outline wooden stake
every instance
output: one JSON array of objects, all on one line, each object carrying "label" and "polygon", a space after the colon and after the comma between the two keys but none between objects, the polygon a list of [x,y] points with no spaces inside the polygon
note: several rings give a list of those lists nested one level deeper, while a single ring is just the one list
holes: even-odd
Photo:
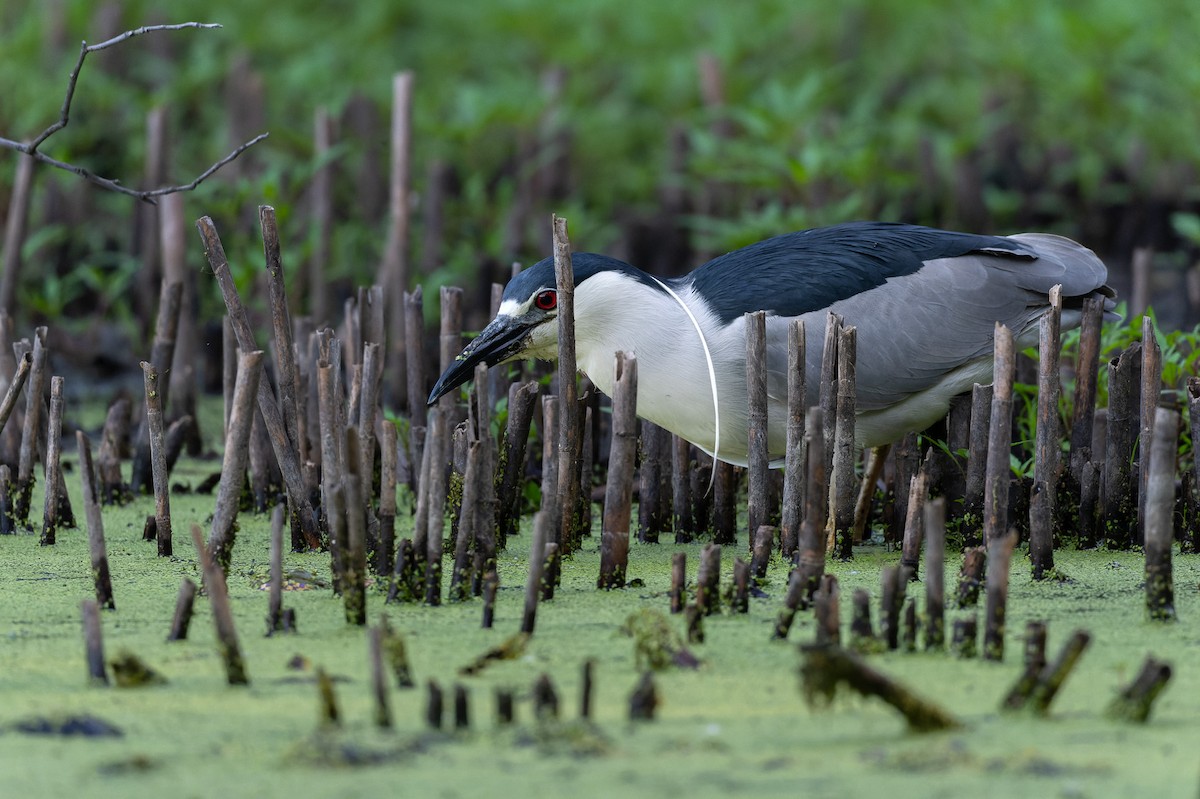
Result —
[{"label": "wooden stake", "polygon": [[27,389],[23,431],[20,447],[16,488],[15,519],[20,524],[28,524],[33,483],[33,466],[37,448],[37,442],[43,399],[47,353],[45,346],[46,327],[39,327],[35,330],[32,352],[32,361]]},{"label": "wooden stake", "polygon": [[[157,388],[160,411],[165,414],[170,383],[166,377],[172,369],[181,308],[183,283],[169,281],[165,275],[162,284],[153,342],[149,362],[163,378]],[[147,486],[152,486],[153,474],[153,456],[151,450],[151,434],[148,414],[140,425],[133,461],[130,485],[135,494],[147,493]]]},{"label": "wooden stake", "polygon": [[210,601],[218,644],[218,649],[225,667],[227,680],[230,685],[248,685],[249,681],[240,649],[228,596],[224,572],[219,567],[204,544],[202,531],[198,525],[193,524],[189,530],[200,561],[204,582]]},{"label": "wooden stake", "polygon": [[533,411],[538,392],[537,382],[510,385],[508,396],[508,415],[497,479],[497,549],[506,549],[508,536],[516,534],[518,528],[521,497],[520,487],[524,474],[527,446]]},{"label": "wooden stake", "polygon": [[[1162,383],[1163,355],[1156,338],[1153,318],[1148,315],[1142,318],[1142,350],[1139,410],[1140,416],[1138,485],[1137,543],[1140,543],[1147,525],[1147,499],[1150,470],[1149,443],[1154,440],[1155,419]],[[1170,468],[1174,473],[1174,458]]]},{"label": "wooden stake", "polygon": [[77,430],[76,434],[83,499],[87,528],[93,580],[97,605],[110,609],[115,609],[115,604],[107,555],[102,516],[96,486],[90,441],[82,430]]},{"label": "wooden stake", "polygon": [[624,587],[628,561],[628,552],[632,515],[632,493],[638,429],[636,414],[637,382],[637,360],[632,352],[616,352],[612,420],[612,439],[610,448],[609,469],[605,496],[600,569],[597,587],[607,589]]},{"label": "wooden stake", "polygon": [[544,555],[548,541],[550,520],[544,512],[540,511],[534,516],[533,532],[529,560],[529,568],[526,586],[524,608],[520,632],[530,635],[534,633],[538,600],[541,592],[544,575]]},{"label": "wooden stake", "polygon": [[368,636],[368,652],[374,708],[374,722],[377,727],[389,730],[392,726],[392,717],[386,672],[383,660],[384,639],[386,630],[384,622],[377,626],[370,628]]},{"label": "wooden stake", "polygon": [[1019,537],[1014,528],[1005,536],[994,539],[988,548],[987,589],[987,601],[983,653],[983,660],[1003,660],[1006,611],[1011,556]]},{"label": "wooden stake", "polygon": [[359,437],[355,429],[351,427],[346,430],[345,454],[348,470],[341,480],[345,503],[346,525],[346,537],[344,553],[342,590],[346,622],[363,627],[366,623],[366,569],[367,565],[365,531],[365,516],[361,485],[363,480],[357,472],[362,457],[358,451]]},{"label": "wooden stake", "polygon": [[766,311],[744,314],[745,336],[748,438],[748,463],[747,474],[748,496],[748,528],[751,533],[751,549],[755,546],[754,534],[769,521],[768,494],[767,483],[769,466],[766,355]]},{"label": "wooden stake", "polygon": [[1012,434],[1013,386],[1015,374],[1015,354],[1012,331],[998,322],[994,334],[994,375],[984,496],[983,536],[985,545],[1001,537],[1008,528],[1008,498],[1011,469],[1010,458]]},{"label": "wooden stake", "polygon": [[1155,621],[1176,621],[1172,567],[1172,549],[1174,537],[1175,471],[1179,418],[1177,411],[1158,407],[1152,433],[1152,443],[1149,452],[1147,474],[1145,542],[1145,574],[1146,608],[1148,617]]},{"label": "wooden stake", "polygon": [[272,513],[270,543],[270,559],[269,600],[267,620],[267,635],[270,636],[282,629],[283,546],[283,533],[286,505],[277,504]]},{"label": "wooden stake", "polygon": [[820,585],[813,595],[813,602],[816,625],[815,643],[820,644],[831,644],[839,647],[841,642],[840,629],[840,610],[839,606],[840,592],[836,575],[826,574],[821,577]]},{"label": "wooden stake", "polygon": [[1090,642],[1090,634],[1082,630],[1077,630],[1063,647],[1058,657],[1043,669],[1030,697],[1030,707],[1036,715],[1045,715],[1048,711],[1051,703]]},{"label": "wooden stake", "polygon": [[98,603],[91,599],[86,599],[81,602],[81,613],[89,680],[93,685],[108,685],[105,662],[102,633]]},{"label": "wooden stake", "polygon": [[1082,483],[1083,464],[1093,460],[1091,443],[1092,439],[1099,365],[1100,337],[1103,315],[1103,304],[1101,298],[1089,297],[1083,303],[1078,360],[1075,365],[1076,381],[1070,441],[1070,472]]},{"label": "wooden stake", "polygon": [[217,563],[224,572],[229,567],[234,537],[234,527],[245,479],[246,466],[249,456],[249,441],[252,423],[256,410],[255,401],[261,376],[263,351],[239,352],[236,382],[232,399],[215,510],[210,531],[210,548]]},{"label": "wooden stake", "polygon": [[965,542],[969,547],[981,544],[988,456],[988,444],[993,387],[973,384],[967,468],[965,479],[963,525]]},{"label": "wooden stake", "polygon": [[1134,423],[1134,373],[1141,360],[1141,344],[1135,341],[1120,356],[1109,362],[1109,400],[1107,416],[1107,440],[1102,483],[1104,535],[1106,547],[1116,550],[1130,548],[1136,536],[1136,504],[1130,463],[1135,442]]},{"label": "wooden stake", "polygon": [[397,510],[397,500],[396,496],[397,480],[398,435],[394,421],[385,419],[381,423],[382,436],[380,442],[381,457],[380,462],[380,495],[378,515],[379,523],[379,538],[374,566],[377,574],[384,576],[393,573],[395,546],[395,521]]},{"label": "wooden stake", "polygon": [[684,606],[684,596],[686,585],[686,552],[674,552],[672,556],[671,587],[669,592],[670,612],[674,614],[681,613]]},{"label": "wooden stake", "polygon": [[836,409],[836,420],[830,489],[832,496],[834,527],[835,556],[842,560],[853,559],[853,530],[857,485],[854,470],[855,444],[854,440],[856,397],[856,327],[842,328],[838,345],[838,371]]},{"label": "wooden stake", "polygon": [[169,641],[177,641],[186,640],[194,605],[194,599],[198,589],[196,583],[186,576],[182,581],[178,595],[171,626],[167,639]]},{"label": "wooden stake", "polygon": [[149,432],[152,475],[155,499],[155,518],[158,555],[162,557],[170,557],[172,553],[171,521],[169,499],[169,478],[165,461],[163,419],[160,390],[164,381],[160,381],[157,369],[150,363],[143,361],[141,365],[144,375],[146,402],[146,421]]},{"label": "wooden stake", "polygon": [[44,473],[45,485],[43,529],[40,542],[43,546],[55,544],[56,532],[59,522],[59,511],[60,495],[63,490],[60,459],[63,404],[63,377],[53,376],[51,380],[51,391],[47,437],[47,454]]},{"label": "wooden stake", "polygon": [[[307,546],[312,549],[318,548],[321,542],[317,521],[304,489],[304,481],[296,451],[290,444],[282,413],[268,382],[260,380],[258,388],[258,406],[264,420],[300,531]],[[211,219],[203,216],[197,223],[204,243],[206,255],[220,288],[240,348],[245,352],[255,351],[254,334],[232,278],[224,250]]]},{"label": "wooden stake", "polygon": [[1131,683],[1122,689],[1119,695],[1113,699],[1105,713],[1110,718],[1144,724],[1148,719],[1154,702],[1171,678],[1173,670],[1169,664],[1147,656],[1139,673]]},{"label": "wooden stake", "polygon": [[944,602],[944,571],[946,515],[944,498],[938,497],[925,504],[924,513],[926,574],[925,579],[926,592],[924,625],[926,650],[939,650],[944,647],[945,637]]},{"label": "wooden stake", "polygon": [[[267,271],[276,367],[275,373],[278,386],[278,400],[282,413],[283,426],[287,439],[287,444],[299,464],[300,460],[299,409],[297,397],[297,368],[292,336],[292,327],[285,286],[278,230],[274,207],[263,205],[258,208],[264,247],[264,255]],[[314,291],[324,291],[323,286]]]},{"label": "wooden stake", "polygon": [[808,464],[806,425],[807,400],[806,381],[806,339],[803,319],[794,319],[789,326],[787,447],[784,477],[784,494],[781,519],[781,547],[783,558],[790,560],[795,556],[799,545],[800,529],[806,506],[806,496]]},{"label": "wooden stake", "polygon": [[712,615],[720,610],[719,581],[721,553],[721,545],[707,544],[701,551],[697,574],[695,606],[699,609],[702,615]]},{"label": "wooden stake", "polygon": [[905,596],[905,582],[902,574],[903,566],[893,564],[883,567],[881,575],[880,614],[881,625],[879,638],[883,639],[888,650],[896,650],[899,646],[900,618]]},{"label": "wooden stake", "polygon": [[559,417],[557,495],[552,519],[555,523],[554,541],[564,548],[561,553],[566,555],[573,551],[576,532],[573,511],[579,488],[580,439],[575,338],[574,295],[574,278],[566,220],[553,215],[552,227],[557,299],[558,334]]}]

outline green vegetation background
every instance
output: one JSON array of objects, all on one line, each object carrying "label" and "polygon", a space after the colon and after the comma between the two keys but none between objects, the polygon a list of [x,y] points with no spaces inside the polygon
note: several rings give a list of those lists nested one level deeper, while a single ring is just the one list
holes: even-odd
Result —
[{"label": "green vegetation background", "polygon": [[[48,145],[50,153],[135,184],[141,174],[146,110],[167,103],[175,136],[172,178],[193,176],[231,147],[226,78],[232,61],[244,56],[264,80],[268,140],[255,154],[252,177],[215,179],[187,199],[189,219],[208,213],[221,222],[262,201],[277,206],[288,262],[299,263],[312,243],[302,195],[314,171],[310,131],[317,106],[339,114],[356,94],[374,100],[386,118],[392,73],[409,68],[416,74],[413,147],[415,196],[419,205],[434,160],[452,167],[459,183],[446,208],[447,239],[430,282],[466,284],[484,259],[500,265],[544,256],[548,211],[569,217],[578,247],[624,255],[633,223],[657,224],[664,191],[682,190],[693,198],[715,186],[720,202],[694,205],[681,221],[699,252],[720,252],[775,233],[852,218],[875,217],[1001,232],[1032,226],[1077,236],[1119,264],[1133,244],[1155,243],[1185,263],[1200,232],[1194,178],[1200,158],[1199,6],[1179,0],[1138,5],[1114,0],[941,2],[770,0],[749,3],[606,0],[464,2],[263,3],[129,0],[122,3],[15,0],[0,8],[0,132],[27,139],[55,118],[77,43],[150,22],[219,21],[224,31],[167,33],[161,45],[144,38],[92,57],[80,84],[71,126]],[[31,309],[53,319],[81,296],[103,295],[102,306],[118,317],[137,262],[129,253],[129,200],[81,186],[66,174],[42,178],[86,195],[96,226],[39,227],[35,215],[26,254],[50,267],[21,284]],[[515,238],[504,231],[519,185],[537,165],[520,155],[549,131],[563,132],[569,144],[567,190],[528,217],[532,229]],[[333,275],[353,284],[371,280],[383,241],[384,209],[357,213],[352,182],[340,181]],[[696,59],[710,53],[721,68],[726,106],[705,107]],[[333,154],[345,176],[371,147],[386,152],[386,132],[375,142],[347,142]],[[671,135],[683,136],[689,154],[682,168],[672,168]],[[258,244],[249,230],[227,250],[255,252]],[[0,167],[0,212],[5,204],[13,169]],[[546,87],[552,69],[564,70],[560,92]]]}]

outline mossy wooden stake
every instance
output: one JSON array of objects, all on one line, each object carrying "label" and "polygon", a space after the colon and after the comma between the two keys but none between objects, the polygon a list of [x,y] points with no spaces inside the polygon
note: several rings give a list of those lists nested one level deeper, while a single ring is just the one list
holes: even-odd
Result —
[{"label": "mossy wooden stake", "polygon": [[806,337],[803,319],[795,319],[789,324],[788,377],[788,412],[786,434],[787,445],[784,478],[784,492],[781,519],[781,554],[789,561],[795,556],[799,545],[800,531],[806,505],[807,474],[809,469],[806,430],[807,397],[806,384]]},{"label": "mossy wooden stake", "polygon": [[169,495],[169,477],[166,466],[164,446],[163,412],[160,391],[165,380],[161,380],[158,371],[151,363],[143,361],[141,365],[143,370],[146,401],[146,421],[150,438],[151,467],[155,500],[155,516],[157,548],[159,557],[170,557],[172,553],[172,537]]},{"label": "mossy wooden stake", "polygon": [[1046,664],[1045,649],[1047,628],[1045,623],[1037,620],[1026,623],[1023,652],[1024,666],[1022,674],[1010,689],[1001,705],[1002,710],[1018,710],[1024,707],[1029,699]]},{"label": "mossy wooden stake", "polygon": [[363,627],[366,623],[366,575],[367,565],[364,503],[362,497],[362,477],[357,472],[361,459],[358,450],[360,440],[356,428],[350,427],[346,431],[345,453],[348,471],[342,478],[342,486],[344,493],[346,521],[346,545],[344,553],[344,578],[342,588],[346,622]]},{"label": "mossy wooden stake", "polygon": [[988,548],[988,564],[986,578],[987,598],[983,653],[983,660],[1003,660],[1010,564],[1013,550],[1019,538],[1016,529],[1011,529],[1006,536],[993,539]]},{"label": "mossy wooden stake", "polygon": [[[573,511],[579,489],[580,432],[575,342],[574,277],[566,219],[552,216],[553,257],[555,269],[557,301],[559,408],[557,451],[557,482],[548,485],[557,487],[552,519],[555,523],[552,532],[554,543],[558,543],[563,557],[573,552],[576,533]],[[555,584],[559,580],[555,572]]]},{"label": "mossy wooden stake", "polygon": [[856,382],[856,327],[846,327],[841,330],[838,346],[838,369],[834,447],[830,480],[834,543],[834,556],[842,560],[848,560],[853,558],[853,536],[854,516],[858,490],[854,469],[856,447],[854,437],[857,395]]},{"label": "mossy wooden stake", "polygon": [[81,615],[89,682],[96,685],[107,685],[108,681],[105,663],[101,623],[98,603],[92,599],[86,599],[81,602]]},{"label": "mossy wooden stake", "polygon": [[840,626],[840,591],[836,575],[826,574],[821,577],[819,586],[813,595],[813,606],[816,625],[815,642],[819,644],[827,644],[840,645],[841,641]]},{"label": "mossy wooden stake", "polygon": [[1152,435],[1152,444],[1149,452],[1146,500],[1145,551],[1145,598],[1147,615],[1152,621],[1176,621],[1172,566],[1172,550],[1174,535],[1175,481],[1176,448],[1180,415],[1171,409],[1157,408]]},{"label": "mossy wooden stake", "polygon": [[[280,408],[268,381],[259,380],[258,389],[258,407],[268,432],[272,446],[302,538],[310,549],[319,548],[321,541],[317,521],[304,488],[304,481],[296,450],[291,445]],[[257,351],[253,330],[233,280],[224,250],[211,219],[203,216],[197,223],[204,245],[207,259],[217,280],[239,347],[245,352]]]},{"label": "mossy wooden stake", "polygon": [[1106,547],[1116,550],[1128,549],[1135,539],[1136,507],[1131,462],[1136,436],[1134,428],[1135,372],[1141,361],[1141,343],[1135,341],[1120,356],[1109,362],[1109,401],[1107,411],[1107,438],[1102,482],[1104,539]]},{"label": "mossy wooden stake", "polygon": [[380,424],[382,434],[380,440],[380,495],[378,512],[379,528],[379,538],[374,565],[376,573],[383,576],[393,573],[395,552],[395,521],[397,510],[396,488],[397,482],[398,437],[395,424],[392,420],[384,419]]},{"label": "mossy wooden stake", "polygon": [[[822,364],[819,386],[819,405],[821,413],[824,462],[823,473],[832,480],[837,412],[838,371],[839,356],[838,348],[843,321],[842,317],[831,311],[827,313],[823,339]],[[832,502],[832,495],[827,498]]]},{"label": "mossy wooden stake", "polygon": [[24,352],[18,360],[16,370],[9,382],[3,398],[0,402],[0,430],[4,429],[15,408],[20,395],[30,373],[33,361],[31,352]]},{"label": "mossy wooden stake", "polygon": [[538,393],[538,383],[532,382],[511,385],[508,394],[508,415],[497,474],[497,547],[501,550],[506,549],[508,537],[517,533],[520,517],[521,487],[526,461],[526,452],[533,412]]},{"label": "mossy wooden stake", "polygon": [[383,729],[389,729],[392,725],[392,715],[384,659],[384,640],[386,629],[382,624],[371,628],[368,635],[368,652],[374,711],[373,718],[376,726]]},{"label": "mossy wooden stake", "polygon": [[482,460],[484,456],[484,443],[478,440],[467,443],[468,451],[466,469],[463,477],[459,523],[455,542],[454,559],[448,595],[452,601],[464,601],[469,598],[472,575],[472,551],[476,545],[475,540],[476,531],[479,521]]},{"label": "mossy wooden stake", "polygon": [[994,377],[989,432],[987,463],[984,492],[983,537],[985,546],[1003,536],[1008,527],[1008,501],[1011,470],[1010,455],[1012,436],[1013,386],[1015,375],[1015,353],[1012,330],[997,322],[994,335]]},{"label": "mossy wooden stake", "polygon": [[959,608],[973,607],[977,604],[986,562],[986,550],[980,546],[970,548],[965,551],[962,565],[960,571],[956,594],[956,603]]},{"label": "mossy wooden stake", "polygon": [[870,594],[864,589],[860,588],[855,590],[852,596],[852,615],[850,623],[850,647],[859,651],[869,651],[876,648],[878,640],[875,635],[871,621],[870,602]]},{"label": "mossy wooden stake", "polygon": [[797,611],[805,603],[805,578],[799,568],[793,568],[789,574],[787,588],[784,600],[784,606],[779,611],[772,637],[776,640],[786,640]]},{"label": "mossy wooden stake", "polygon": [[1062,648],[1057,658],[1045,666],[1030,696],[1030,708],[1037,715],[1046,715],[1050,705],[1091,640],[1090,634],[1082,630],[1076,630]]},{"label": "mossy wooden stake", "polygon": [[535,627],[538,600],[542,591],[544,555],[547,545],[549,518],[540,510],[534,518],[524,605],[520,632],[532,635]]},{"label": "mossy wooden stake", "polygon": [[925,547],[925,562],[926,566],[925,583],[926,593],[924,627],[924,643],[926,651],[943,649],[945,641],[944,594],[945,589],[944,572],[946,513],[945,499],[940,497],[927,502],[924,509]]},{"label": "mossy wooden stake", "polygon": [[988,456],[988,445],[993,389],[991,385],[973,384],[967,466],[965,480],[962,524],[964,533],[964,541],[967,546],[978,546],[982,541],[982,529]]},{"label": "mossy wooden stake", "polygon": [[1140,375],[1139,428],[1139,459],[1137,496],[1138,500],[1135,543],[1142,544],[1147,524],[1147,509],[1148,483],[1151,471],[1150,464],[1150,447],[1146,442],[1153,442],[1157,408],[1162,387],[1163,355],[1155,334],[1154,318],[1147,314],[1142,319],[1142,353]]},{"label": "mossy wooden stake", "polygon": [[497,726],[504,727],[513,724],[515,719],[513,690],[506,688],[498,687],[495,689],[496,713],[496,720]]},{"label": "mossy wooden stake", "polygon": [[903,566],[892,564],[883,567],[881,574],[880,615],[880,637],[884,642],[888,650],[895,650],[899,648],[900,618],[905,596],[905,582],[903,576]]},{"label": "mossy wooden stake", "polygon": [[267,622],[267,635],[269,636],[282,629],[283,550],[283,532],[286,507],[282,504],[277,504],[272,513],[270,535],[270,559],[269,596]]},{"label": "mossy wooden stake", "polygon": [[581,670],[582,672],[579,716],[583,719],[591,719],[593,703],[595,661],[589,657],[583,662]]},{"label": "mossy wooden stake", "polygon": [[198,588],[196,583],[189,578],[184,577],[178,593],[171,626],[166,641],[179,641],[186,640],[194,608],[194,601]]},{"label": "mossy wooden stake", "polygon": [[560,711],[560,701],[557,689],[548,674],[542,673],[535,681],[532,688],[533,707],[535,718],[540,722],[544,722],[558,719]]},{"label": "mossy wooden stake", "polygon": [[691,445],[687,440],[675,435],[671,435],[671,460],[670,464],[671,484],[671,523],[675,533],[674,542],[679,545],[689,543],[693,540],[696,527],[693,512],[690,477],[693,469],[693,462],[691,454]]},{"label": "mossy wooden stake", "polygon": [[200,561],[206,589],[210,600],[219,651],[225,668],[227,681],[231,685],[249,685],[249,679],[240,649],[228,595],[224,573],[205,546],[202,530],[195,523],[191,527],[191,536]]},{"label": "mossy wooden stake", "polygon": [[336,727],[341,725],[341,715],[333,681],[324,668],[318,667],[316,674],[316,680],[318,691],[318,715],[319,725],[325,727]]},{"label": "mossy wooden stake", "polygon": [[[642,419],[640,424],[642,453],[639,475],[639,529],[638,538],[641,543],[658,543],[660,534],[670,529],[670,510],[663,510],[669,507],[670,492],[665,489],[670,477],[670,467],[668,456],[670,434],[662,428]],[[732,508],[732,495],[728,499]]]},{"label": "mossy wooden stake", "polygon": [[1110,718],[1137,723],[1145,723],[1149,718],[1154,702],[1172,677],[1172,667],[1167,663],[1148,656],[1135,679],[1121,690],[1108,706],[1105,714]]},{"label": "mossy wooden stake", "polygon": [[800,526],[798,544],[794,560],[804,583],[804,602],[812,595],[824,571],[827,541],[825,520],[828,503],[826,495],[824,444],[821,431],[822,423],[820,407],[808,409],[805,435],[806,439],[807,461],[804,517]]},{"label": "mossy wooden stake", "polygon": [[1030,553],[1033,580],[1045,579],[1054,569],[1052,520],[1056,517],[1058,480],[1061,443],[1059,416],[1059,400],[1061,393],[1059,370],[1061,315],[1062,307],[1061,286],[1056,285],[1049,292],[1049,307],[1039,321],[1038,395],[1035,460],[1034,465],[1034,495],[1031,499],[1030,516]]},{"label": "mossy wooden stake", "polygon": [[[182,301],[183,283],[170,281],[165,276],[162,282],[154,336],[149,362],[164,379],[158,387],[160,410],[165,413],[170,382],[166,377],[172,369]],[[130,488],[136,494],[144,494],[153,488],[153,456],[151,448],[151,433],[148,413],[140,425],[132,462]]]},{"label": "mossy wooden stake", "polygon": [[615,356],[612,422],[612,438],[610,447],[609,468],[604,505],[600,568],[597,587],[607,589],[624,587],[628,562],[628,553],[632,516],[632,494],[638,430],[636,414],[637,382],[637,361],[632,352],[617,352]]},{"label": "mossy wooden stake", "polygon": [[839,684],[845,684],[860,695],[877,697],[901,713],[912,732],[930,732],[957,728],[963,726],[943,708],[915,694],[909,688],[873,668],[853,653],[839,647],[827,644],[805,644],[800,647],[804,660],[800,670],[802,690],[809,705],[831,702]]},{"label": "mossy wooden stake", "polygon": [[404,331],[405,375],[407,387],[408,411],[409,418],[414,421],[425,418],[426,410],[426,400],[428,393],[426,381],[426,369],[424,349],[425,331],[422,287],[418,286],[411,292],[405,292],[403,300],[404,310]]},{"label": "mossy wooden stake", "polygon": [[770,457],[768,449],[767,412],[766,328],[766,311],[744,314],[747,400],[748,446],[748,465],[747,470],[748,502],[747,514],[751,548],[755,545],[754,535],[761,525],[769,524],[769,516],[767,483]]},{"label": "mossy wooden stake", "polygon": [[19,452],[17,478],[15,489],[15,519],[18,524],[28,525],[34,478],[33,467],[37,452],[37,444],[45,383],[45,370],[47,359],[47,351],[45,345],[46,327],[37,327],[34,334],[31,367],[27,385],[23,430]]},{"label": "mossy wooden stake", "polygon": [[96,484],[90,441],[82,430],[77,430],[76,435],[83,500],[86,520],[93,580],[97,603],[102,607],[115,610],[115,604],[108,561],[102,516]]},{"label": "mossy wooden stake", "polygon": [[51,380],[51,390],[48,421],[46,459],[44,472],[45,490],[42,534],[40,542],[43,546],[55,544],[57,528],[59,524],[59,512],[60,496],[63,491],[60,457],[61,453],[62,420],[63,406],[63,377],[53,376]]},{"label": "mossy wooden stake", "polygon": [[674,614],[681,613],[684,606],[684,598],[686,583],[686,552],[681,551],[672,554],[671,583],[669,594],[670,612]]},{"label": "mossy wooden stake", "polygon": [[701,551],[697,573],[695,603],[702,615],[711,615],[718,612],[720,608],[719,582],[721,555],[722,549],[720,545],[708,544]]},{"label": "mossy wooden stake", "polygon": [[[299,417],[299,406],[297,396],[298,372],[292,335],[292,325],[288,305],[277,222],[274,207],[263,205],[258,208],[263,242],[274,343],[275,373],[278,391],[278,401],[288,446],[299,464],[301,455]],[[323,286],[313,291],[324,291]]]},{"label": "mossy wooden stake", "polygon": [[1074,396],[1074,407],[1070,437],[1070,472],[1082,483],[1084,464],[1093,461],[1092,440],[1099,366],[1100,338],[1103,315],[1103,304],[1100,298],[1090,297],[1083,301],[1078,357],[1075,365],[1076,381]]},{"label": "mossy wooden stake", "polygon": [[[449,412],[440,407],[431,413],[431,436],[426,449],[430,451],[429,471],[424,480],[426,497],[426,530],[424,535],[425,589],[425,602],[433,607],[441,604],[443,552],[443,539],[445,523],[445,510],[448,488],[445,466],[445,454],[450,435],[448,427]],[[418,542],[414,534],[414,546]]]},{"label": "mossy wooden stake", "polygon": [[978,642],[978,621],[975,615],[955,619],[952,626],[951,649],[955,656],[961,659],[971,659],[976,657]]},{"label": "mossy wooden stake", "polygon": [[904,571],[904,579],[910,581],[918,579],[921,542],[924,535],[923,515],[928,486],[931,461],[928,457],[924,464],[910,480],[906,516],[903,534],[901,554],[901,565]]},{"label": "mossy wooden stake", "polygon": [[263,351],[239,352],[237,371],[224,449],[221,473],[210,532],[209,545],[218,565],[224,570],[228,570],[234,539],[234,530],[249,457],[249,442],[253,420],[256,410],[255,401],[261,376],[264,355]]},{"label": "mossy wooden stake", "polygon": [[[342,575],[342,551],[345,542],[335,533],[335,527],[344,527],[333,512],[333,495],[338,485],[338,476],[344,473],[344,461],[342,451],[345,435],[338,407],[340,403],[337,381],[337,369],[333,363],[323,359],[318,361],[318,397],[321,461],[321,504],[327,533],[331,564],[332,580],[335,593],[340,592]],[[414,526],[414,537],[420,533],[423,541],[424,532],[420,527]],[[230,450],[226,447],[226,458]]]},{"label": "mossy wooden stake", "polygon": [[629,721],[649,721],[653,720],[660,701],[656,685],[651,670],[643,673],[629,700]]}]

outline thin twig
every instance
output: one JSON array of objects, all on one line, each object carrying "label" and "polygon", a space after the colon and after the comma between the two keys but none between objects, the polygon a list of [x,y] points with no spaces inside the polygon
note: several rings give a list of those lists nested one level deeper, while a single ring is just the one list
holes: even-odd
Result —
[{"label": "thin twig", "polygon": [[0,136],[0,147],[23,153],[37,161],[73,173],[87,181],[114,192],[124,194],[152,204],[155,197],[192,190],[217,171],[238,157],[246,150],[268,137],[266,132],[244,143],[215,163],[189,183],[148,190],[131,189],[121,185],[119,181],[98,176],[86,168],[58,160],[41,152],[39,148],[51,137],[66,127],[80,72],[89,53],[106,49],[138,36],[153,32],[189,29],[215,29],[223,26],[213,23],[188,22],[184,23],[145,26],[127,31],[101,43],[90,45],[85,41],[81,42],[79,55],[69,77],[58,119],[27,144]]}]

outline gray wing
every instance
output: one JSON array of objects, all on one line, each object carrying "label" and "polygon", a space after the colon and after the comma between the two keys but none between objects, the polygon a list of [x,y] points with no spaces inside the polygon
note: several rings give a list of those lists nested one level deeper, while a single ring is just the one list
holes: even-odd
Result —
[{"label": "gray wing", "polygon": [[[1062,284],[1064,303],[1094,294],[1111,298],[1112,292],[1105,284],[1107,269],[1092,251],[1062,236],[1030,233],[1011,236],[1036,254],[1034,261],[977,254],[930,260],[912,274],[889,278],[884,284],[835,303],[828,309],[804,314],[808,343],[807,362],[810,405],[816,401],[827,310],[833,310],[858,329],[857,391],[859,411],[886,408],[939,382],[946,374],[968,363],[991,355],[995,322],[1006,324],[1018,336],[1036,326],[1036,321],[1048,305],[1047,293],[1055,284]],[[786,335],[768,338],[784,344],[769,351],[769,394],[786,397]],[[788,319],[773,319],[772,324],[787,325]]]}]

